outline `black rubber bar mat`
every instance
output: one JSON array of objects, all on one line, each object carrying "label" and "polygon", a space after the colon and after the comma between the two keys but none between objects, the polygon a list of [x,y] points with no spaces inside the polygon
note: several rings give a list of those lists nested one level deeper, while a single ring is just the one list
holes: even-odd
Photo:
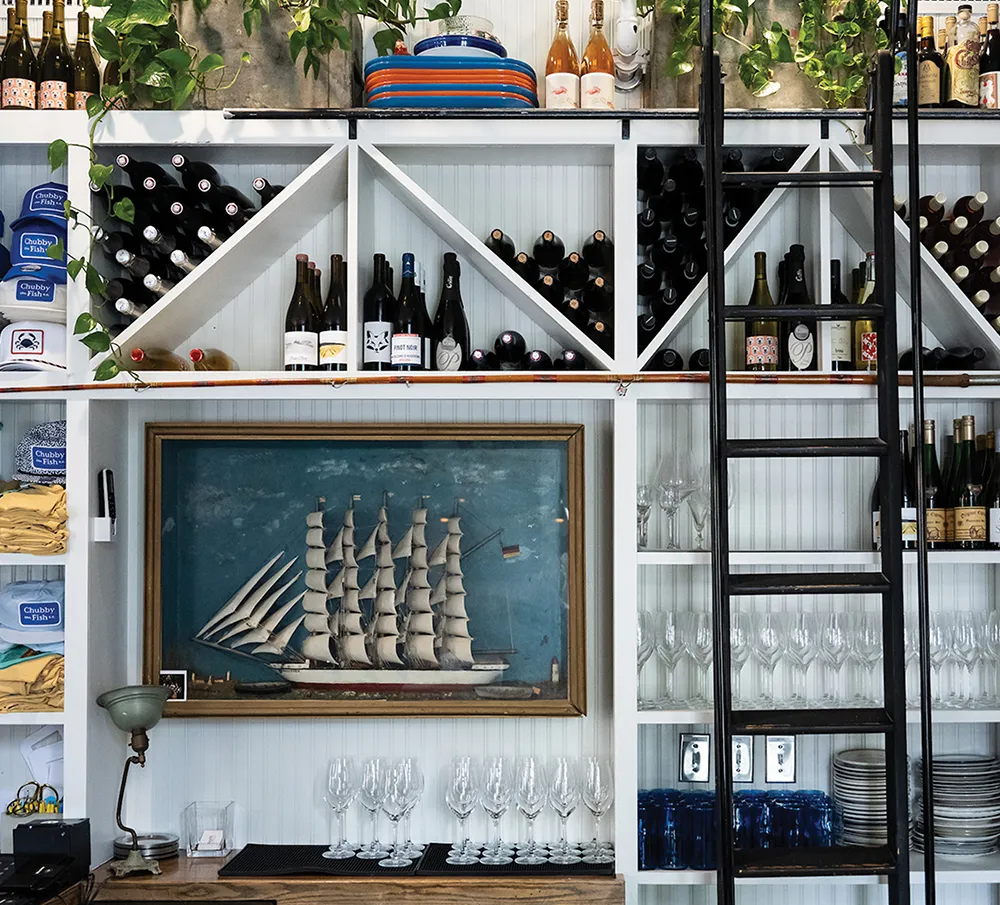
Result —
[{"label": "black rubber bar mat", "polygon": [[561,876],[584,877],[613,877],[615,873],[615,864],[598,865],[582,863],[571,865],[544,864],[540,865],[525,865],[513,863],[505,865],[452,865],[445,862],[451,845],[447,843],[431,843],[426,848],[422,858],[417,863],[416,876],[460,876],[535,877],[557,877]]},{"label": "black rubber bar mat", "polygon": [[354,858],[339,860],[326,859],[321,856],[328,846],[318,845],[278,845],[248,844],[217,872],[220,878],[256,878],[308,874],[321,874],[335,876],[361,876],[382,877],[415,875],[417,861],[404,868],[387,868],[379,866],[378,861]]}]

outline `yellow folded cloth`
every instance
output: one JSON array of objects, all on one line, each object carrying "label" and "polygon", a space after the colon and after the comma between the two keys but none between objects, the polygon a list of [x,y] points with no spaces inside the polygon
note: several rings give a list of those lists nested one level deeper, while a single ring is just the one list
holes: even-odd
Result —
[{"label": "yellow folded cloth", "polygon": [[64,672],[64,656],[57,654],[50,654],[25,661],[20,661],[0,670],[0,713],[57,710],[63,710]]},{"label": "yellow folded cloth", "polygon": [[41,517],[65,517],[66,509],[66,500],[65,489],[59,485],[42,485],[34,484],[20,490],[4,492],[0,496],[0,514],[5,514],[15,510],[22,510],[34,513]]}]

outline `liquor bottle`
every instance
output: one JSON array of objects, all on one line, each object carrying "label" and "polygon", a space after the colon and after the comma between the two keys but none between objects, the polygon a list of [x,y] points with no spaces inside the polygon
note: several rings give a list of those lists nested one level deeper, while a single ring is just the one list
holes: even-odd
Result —
[{"label": "liquor bottle", "polygon": [[908,45],[906,12],[901,11],[897,19],[893,44],[893,54],[896,61],[893,83],[893,95],[892,102],[894,106],[907,106],[907,72],[908,68],[907,51]]},{"label": "liquor bottle", "polygon": [[710,350],[702,348],[693,352],[690,357],[688,367],[688,371],[709,371],[711,368],[711,357]]},{"label": "liquor bottle", "polygon": [[414,254],[405,252],[402,257],[402,274],[400,290],[396,306],[391,349],[391,363],[394,370],[401,371],[413,371],[424,370],[424,336],[427,330],[424,312],[415,283]]},{"label": "liquor bottle", "polygon": [[640,353],[652,342],[662,326],[655,315],[651,313],[638,316],[637,325],[637,351]]},{"label": "liquor bottle", "polygon": [[[783,321],[781,325],[781,344],[779,358],[779,366],[781,370],[802,371],[817,369],[817,361],[816,322],[815,318],[800,318],[789,321]],[[804,246],[795,244],[790,247],[786,267],[786,285],[783,304],[794,306],[811,306],[812,304],[805,282],[804,267]]]},{"label": "liquor bottle", "polygon": [[658,194],[661,190],[664,179],[664,167],[658,156],[655,148],[648,147],[640,150],[638,157],[637,174],[638,189],[648,196]]},{"label": "liquor bottle", "polygon": [[637,217],[637,234],[638,244],[640,248],[646,248],[654,244],[659,239],[661,230],[660,223],[655,211],[649,208],[645,208]]},{"label": "liquor bottle", "polygon": [[591,33],[580,63],[580,105],[582,109],[597,109],[608,110],[615,108],[615,74],[614,59],[603,30],[604,16],[604,0],[591,0]]},{"label": "liquor bottle", "polygon": [[1000,27],[998,27],[998,13],[1000,6],[996,3],[988,3],[987,8],[987,35],[983,47],[980,60],[980,107],[995,109],[1000,105],[1000,93],[997,73],[1000,72]]},{"label": "liquor bottle", "polygon": [[610,355],[614,353],[613,326],[610,317],[606,315],[599,315],[585,328],[585,333],[599,346]]},{"label": "liquor bottle", "polygon": [[485,243],[486,247],[500,258],[506,265],[511,266],[517,253],[513,241],[499,229],[493,229]]},{"label": "liquor bottle", "polygon": [[925,533],[928,550],[942,550],[946,545],[946,511],[943,498],[945,490],[937,459],[935,435],[935,421],[926,419],[923,423],[923,454]]},{"label": "liquor bottle", "polygon": [[489,371],[500,370],[500,365],[495,354],[489,351],[481,349],[476,349],[470,354],[469,361],[469,369],[475,371]]},{"label": "liquor bottle", "polygon": [[646,371],[683,371],[684,367],[683,357],[679,353],[672,349],[667,348],[658,350],[643,370]]},{"label": "liquor bottle", "polygon": [[613,289],[603,276],[598,276],[589,282],[582,293],[583,307],[593,315],[607,313],[613,309]]},{"label": "liquor bottle", "polygon": [[586,285],[589,278],[589,268],[581,256],[577,252],[572,252],[559,264],[558,275],[559,283],[567,290],[571,292],[580,292]]},{"label": "liquor bottle", "polygon": [[583,244],[582,253],[584,260],[591,269],[609,275],[613,273],[614,267],[614,247],[612,242],[605,232],[597,229]]},{"label": "liquor bottle", "polygon": [[901,513],[902,549],[916,549],[918,539],[915,479],[915,475],[910,454],[909,443],[909,432],[901,429],[899,438],[901,459]]},{"label": "liquor bottle", "polygon": [[534,371],[544,371],[553,369],[553,365],[551,357],[543,351],[539,350],[532,350],[526,354],[522,362],[521,370]]},{"label": "liquor bottle", "polygon": [[977,550],[986,548],[986,511],[982,494],[982,488],[974,469],[975,450],[974,446],[975,430],[974,416],[961,417],[960,447],[956,457],[955,477],[951,487],[950,505],[954,508],[955,532],[954,536],[955,546],[963,550]]},{"label": "liquor bottle", "polygon": [[198,265],[203,259],[191,251],[186,251],[180,248],[177,248],[170,253],[170,261],[177,269],[186,274],[194,271]]},{"label": "liquor bottle", "polygon": [[565,295],[564,288],[551,273],[546,273],[539,281],[535,287],[538,292],[544,299],[557,308],[562,306]]},{"label": "liquor bottle", "polygon": [[147,348],[135,347],[129,353],[129,370],[170,371],[189,371],[193,369],[189,361],[166,349],[156,348]]},{"label": "liquor bottle", "polygon": [[751,309],[756,309],[755,316],[746,322],[745,359],[746,371],[776,371],[778,363],[778,326],[776,321],[767,317],[774,305],[768,286],[766,274],[766,253],[757,251],[754,256],[755,264],[754,286],[748,304]]},{"label": "liquor bottle", "polygon": [[505,331],[497,336],[494,345],[494,353],[500,367],[504,370],[516,370],[520,368],[526,353],[526,343],[522,335],[514,331]]},{"label": "liquor bottle", "polygon": [[114,306],[117,311],[129,320],[136,320],[149,310],[149,306],[131,300],[127,298],[121,297],[116,300]]},{"label": "liquor bottle", "polygon": [[[831,359],[830,366],[832,371],[845,371],[853,369],[853,344],[852,325],[849,320],[837,320],[828,322],[831,344]],[[835,305],[846,305],[850,303],[842,291],[841,282],[841,261],[834,259],[831,263],[831,303]]]},{"label": "liquor bottle", "polygon": [[986,192],[981,191],[974,194],[961,197],[956,201],[952,211],[952,218],[965,217],[970,226],[975,226],[983,219],[985,206],[990,199]]},{"label": "liquor bottle", "polygon": [[310,299],[308,255],[298,253],[295,257],[296,263],[296,280],[293,294],[286,311],[283,354],[284,370],[301,372],[316,370],[318,362],[318,333],[315,315]]},{"label": "liquor bottle", "polygon": [[154,273],[147,273],[143,278],[143,286],[158,298],[162,298],[165,295],[173,288],[175,284],[159,275]]},{"label": "liquor bottle", "polygon": [[[854,349],[855,369],[863,371],[877,371],[877,334],[873,320],[863,314],[854,321]],[[864,305],[872,299],[875,287],[875,257],[872,251],[866,254],[864,274],[857,301],[858,305]]]},{"label": "liquor bottle", "polygon": [[145,198],[147,193],[153,194],[160,187],[171,184],[176,185],[175,181],[165,170],[155,163],[137,160],[126,153],[122,153],[116,156],[116,165],[127,174],[132,187],[141,198]]},{"label": "liquor bottle", "polygon": [[86,102],[89,97],[100,94],[100,76],[91,42],[89,13],[82,11],[78,15],[77,38],[74,53],[73,75],[74,95],[74,110],[86,110]]},{"label": "liquor bottle", "polygon": [[653,263],[647,261],[637,266],[637,293],[640,298],[647,298],[658,294],[662,283],[663,275]]},{"label": "liquor bottle", "polygon": [[266,178],[260,177],[256,177],[251,184],[253,188],[260,198],[260,206],[263,207],[272,201],[286,187],[283,185],[275,185],[269,182]]},{"label": "liquor bottle", "polygon": [[918,209],[919,215],[926,218],[930,227],[938,223],[944,218],[947,196],[943,193],[921,197],[918,203]]},{"label": "liquor bottle", "polygon": [[550,230],[546,230],[536,239],[533,249],[534,260],[542,271],[553,271],[557,270],[565,255],[565,247],[561,239]]},{"label": "liquor bottle", "polygon": [[221,214],[226,212],[227,204],[235,204],[238,209],[252,213],[256,211],[253,202],[237,189],[230,185],[213,183],[211,179],[202,177],[197,184],[197,193],[200,200],[216,213]]},{"label": "liquor bottle", "polygon": [[194,161],[182,154],[178,153],[172,156],[171,161],[173,167],[179,171],[184,188],[190,193],[195,193],[199,191],[199,184],[203,179],[212,185],[222,185],[222,179],[215,168],[204,162]]},{"label": "liquor bottle", "polygon": [[435,315],[432,334],[434,367],[440,371],[454,371],[463,370],[467,367],[469,350],[469,325],[465,312],[460,290],[460,266],[457,256],[450,252],[444,255],[444,276],[441,295]]},{"label": "liquor bottle", "polygon": [[552,366],[553,370],[586,370],[588,367],[588,363],[585,357],[580,353],[573,349],[564,349],[557,358],[553,361]]},{"label": "liquor bottle", "polygon": [[344,264],[341,255],[331,255],[330,280],[327,297],[320,317],[318,362],[320,370],[342,371],[347,369],[347,349],[348,341],[346,307],[346,289],[344,281]]},{"label": "liquor bottle", "polygon": [[208,371],[233,371],[240,370],[237,362],[226,353],[221,350],[213,348],[206,349],[194,348],[190,350],[189,355],[195,370]]},{"label": "liquor bottle", "polygon": [[948,88],[948,106],[957,107],[979,107],[979,35],[977,26],[971,19],[971,6],[967,4],[958,6],[958,12],[954,42],[949,46],[947,61],[949,83]]},{"label": "liquor bottle", "polygon": [[556,30],[549,52],[546,64],[545,93],[545,107],[549,109],[571,109],[580,107],[580,67],[576,51],[568,30],[568,0],[556,0]]},{"label": "liquor bottle", "polygon": [[3,57],[0,88],[0,108],[5,109],[36,109],[36,99],[37,65],[34,52],[31,45],[27,22],[27,0],[16,0],[16,26]]},{"label": "liquor bottle", "polygon": [[525,253],[521,252],[515,256],[512,268],[520,277],[532,286],[536,283],[540,275],[539,266],[532,257]]},{"label": "liquor bottle", "polygon": [[675,218],[679,213],[683,204],[683,194],[675,182],[669,178],[664,181],[658,194],[649,195],[646,206],[653,211],[662,224]]}]

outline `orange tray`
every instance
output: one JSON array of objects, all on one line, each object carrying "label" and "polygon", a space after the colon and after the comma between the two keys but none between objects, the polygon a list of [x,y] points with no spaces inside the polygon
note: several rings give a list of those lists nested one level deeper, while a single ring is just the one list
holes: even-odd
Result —
[{"label": "orange tray", "polygon": [[537,83],[526,75],[512,71],[496,72],[480,71],[482,72],[464,71],[460,75],[453,70],[425,70],[421,71],[409,70],[404,72],[382,71],[374,73],[367,78],[365,84],[366,91],[401,83],[415,83],[424,82],[428,83],[459,82],[471,85],[488,85],[501,84],[516,85],[537,93]]}]

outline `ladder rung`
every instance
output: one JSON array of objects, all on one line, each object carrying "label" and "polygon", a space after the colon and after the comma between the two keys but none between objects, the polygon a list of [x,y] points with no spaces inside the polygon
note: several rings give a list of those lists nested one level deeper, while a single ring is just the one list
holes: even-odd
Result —
[{"label": "ladder rung", "polygon": [[777,457],[856,457],[883,456],[888,450],[888,445],[879,438],[821,438],[817,439],[780,439],[728,440],[726,446],[727,456],[731,458]]},{"label": "ladder rung", "polygon": [[[779,321],[800,318],[812,318],[818,320],[852,319],[858,316],[859,305],[833,305],[793,306],[775,305],[773,310],[767,310],[766,319]],[[761,316],[760,309],[743,306],[725,306],[724,316],[727,321],[742,321]],[[865,316],[876,320],[884,317],[885,312],[883,306],[874,304],[865,304],[864,309]]]},{"label": "ladder rung", "polygon": [[784,184],[792,186],[843,185],[858,186],[875,184],[881,180],[881,172],[874,170],[851,172],[837,171],[833,172],[811,171],[796,172],[766,171],[722,174],[723,185]]},{"label": "ladder rung", "polygon": [[891,873],[895,868],[895,857],[888,846],[870,847],[847,846],[809,848],[734,850],[734,864],[736,875],[742,877],[781,877],[879,875]]},{"label": "ladder rung", "polygon": [[881,708],[864,708],[860,709],[744,710],[732,712],[731,734],[815,734],[886,733],[892,729],[893,723],[887,711]]},{"label": "ladder rung", "polygon": [[775,573],[747,573],[729,574],[729,592],[731,596],[741,596],[783,594],[881,594],[889,590],[891,584],[881,572],[863,572]]}]

